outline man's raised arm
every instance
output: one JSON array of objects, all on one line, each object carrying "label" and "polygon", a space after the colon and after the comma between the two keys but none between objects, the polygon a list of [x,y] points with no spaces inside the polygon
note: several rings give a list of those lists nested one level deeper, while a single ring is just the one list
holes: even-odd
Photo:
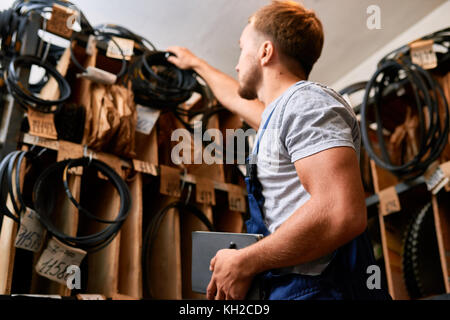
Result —
[{"label": "man's raised arm", "polygon": [[264,104],[258,100],[247,100],[240,97],[238,93],[239,84],[236,80],[222,72],[214,68],[205,61],[196,56],[186,48],[172,46],[166,50],[176,55],[170,56],[167,60],[182,69],[192,69],[200,75],[207,83],[220,103],[226,108],[239,116],[252,127],[257,130],[261,120],[261,115],[264,109]]}]

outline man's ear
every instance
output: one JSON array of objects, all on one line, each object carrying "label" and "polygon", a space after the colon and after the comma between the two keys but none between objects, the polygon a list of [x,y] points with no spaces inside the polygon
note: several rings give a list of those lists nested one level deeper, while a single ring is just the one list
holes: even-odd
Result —
[{"label": "man's ear", "polygon": [[260,61],[262,66],[264,66],[271,62],[273,60],[275,53],[275,49],[273,43],[270,41],[265,41],[261,44],[260,49],[259,55]]}]

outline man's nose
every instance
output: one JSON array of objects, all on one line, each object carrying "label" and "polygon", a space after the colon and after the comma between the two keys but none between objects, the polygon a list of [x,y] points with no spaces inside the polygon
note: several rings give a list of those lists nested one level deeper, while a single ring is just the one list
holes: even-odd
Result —
[{"label": "man's nose", "polygon": [[237,73],[238,72],[239,74],[239,65],[236,65],[235,69]]}]

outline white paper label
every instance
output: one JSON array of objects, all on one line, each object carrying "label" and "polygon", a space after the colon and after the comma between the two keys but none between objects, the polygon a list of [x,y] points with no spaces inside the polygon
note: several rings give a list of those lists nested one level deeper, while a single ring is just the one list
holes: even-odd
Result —
[{"label": "white paper label", "polygon": [[433,40],[425,40],[421,41],[417,41],[410,44],[411,52],[411,59],[413,63],[418,65],[425,69],[434,69],[437,65],[437,58],[436,54],[433,49]]},{"label": "white paper label", "polygon": [[129,39],[114,37],[112,37],[114,41],[110,40],[108,44],[106,55],[108,57],[119,59],[123,59],[125,57],[126,60],[130,60],[131,56],[133,55],[134,47],[134,41]]},{"label": "white paper label", "polygon": [[161,112],[160,110],[148,107],[146,107],[142,106],[138,104],[136,105],[137,109],[137,120],[136,131],[147,135],[150,134],[153,128],[159,117]]}]

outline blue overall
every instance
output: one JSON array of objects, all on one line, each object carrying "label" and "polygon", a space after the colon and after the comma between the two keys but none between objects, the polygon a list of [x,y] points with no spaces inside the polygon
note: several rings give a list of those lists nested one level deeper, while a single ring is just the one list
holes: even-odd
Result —
[{"label": "blue overall", "polygon": [[[367,267],[376,264],[367,231],[336,250],[332,259],[326,268],[320,275],[314,276],[293,273],[283,274],[276,270],[270,270],[258,275],[261,291],[261,298],[273,300],[310,300],[314,299],[321,300],[339,300],[344,299],[381,300],[392,299],[385,289],[368,289],[366,282],[371,274],[367,274]],[[273,109],[263,126],[254,151],[247,161],[247,172],[246,181],[250,213],[250,219],[246,223],[248,233],[262,234],[266,236],[270,234],[263,220],[262,210],[264,199],[262,192],[262,187],[257,177],[256,157],[259,149],[259,143],[274,110]]]}]

